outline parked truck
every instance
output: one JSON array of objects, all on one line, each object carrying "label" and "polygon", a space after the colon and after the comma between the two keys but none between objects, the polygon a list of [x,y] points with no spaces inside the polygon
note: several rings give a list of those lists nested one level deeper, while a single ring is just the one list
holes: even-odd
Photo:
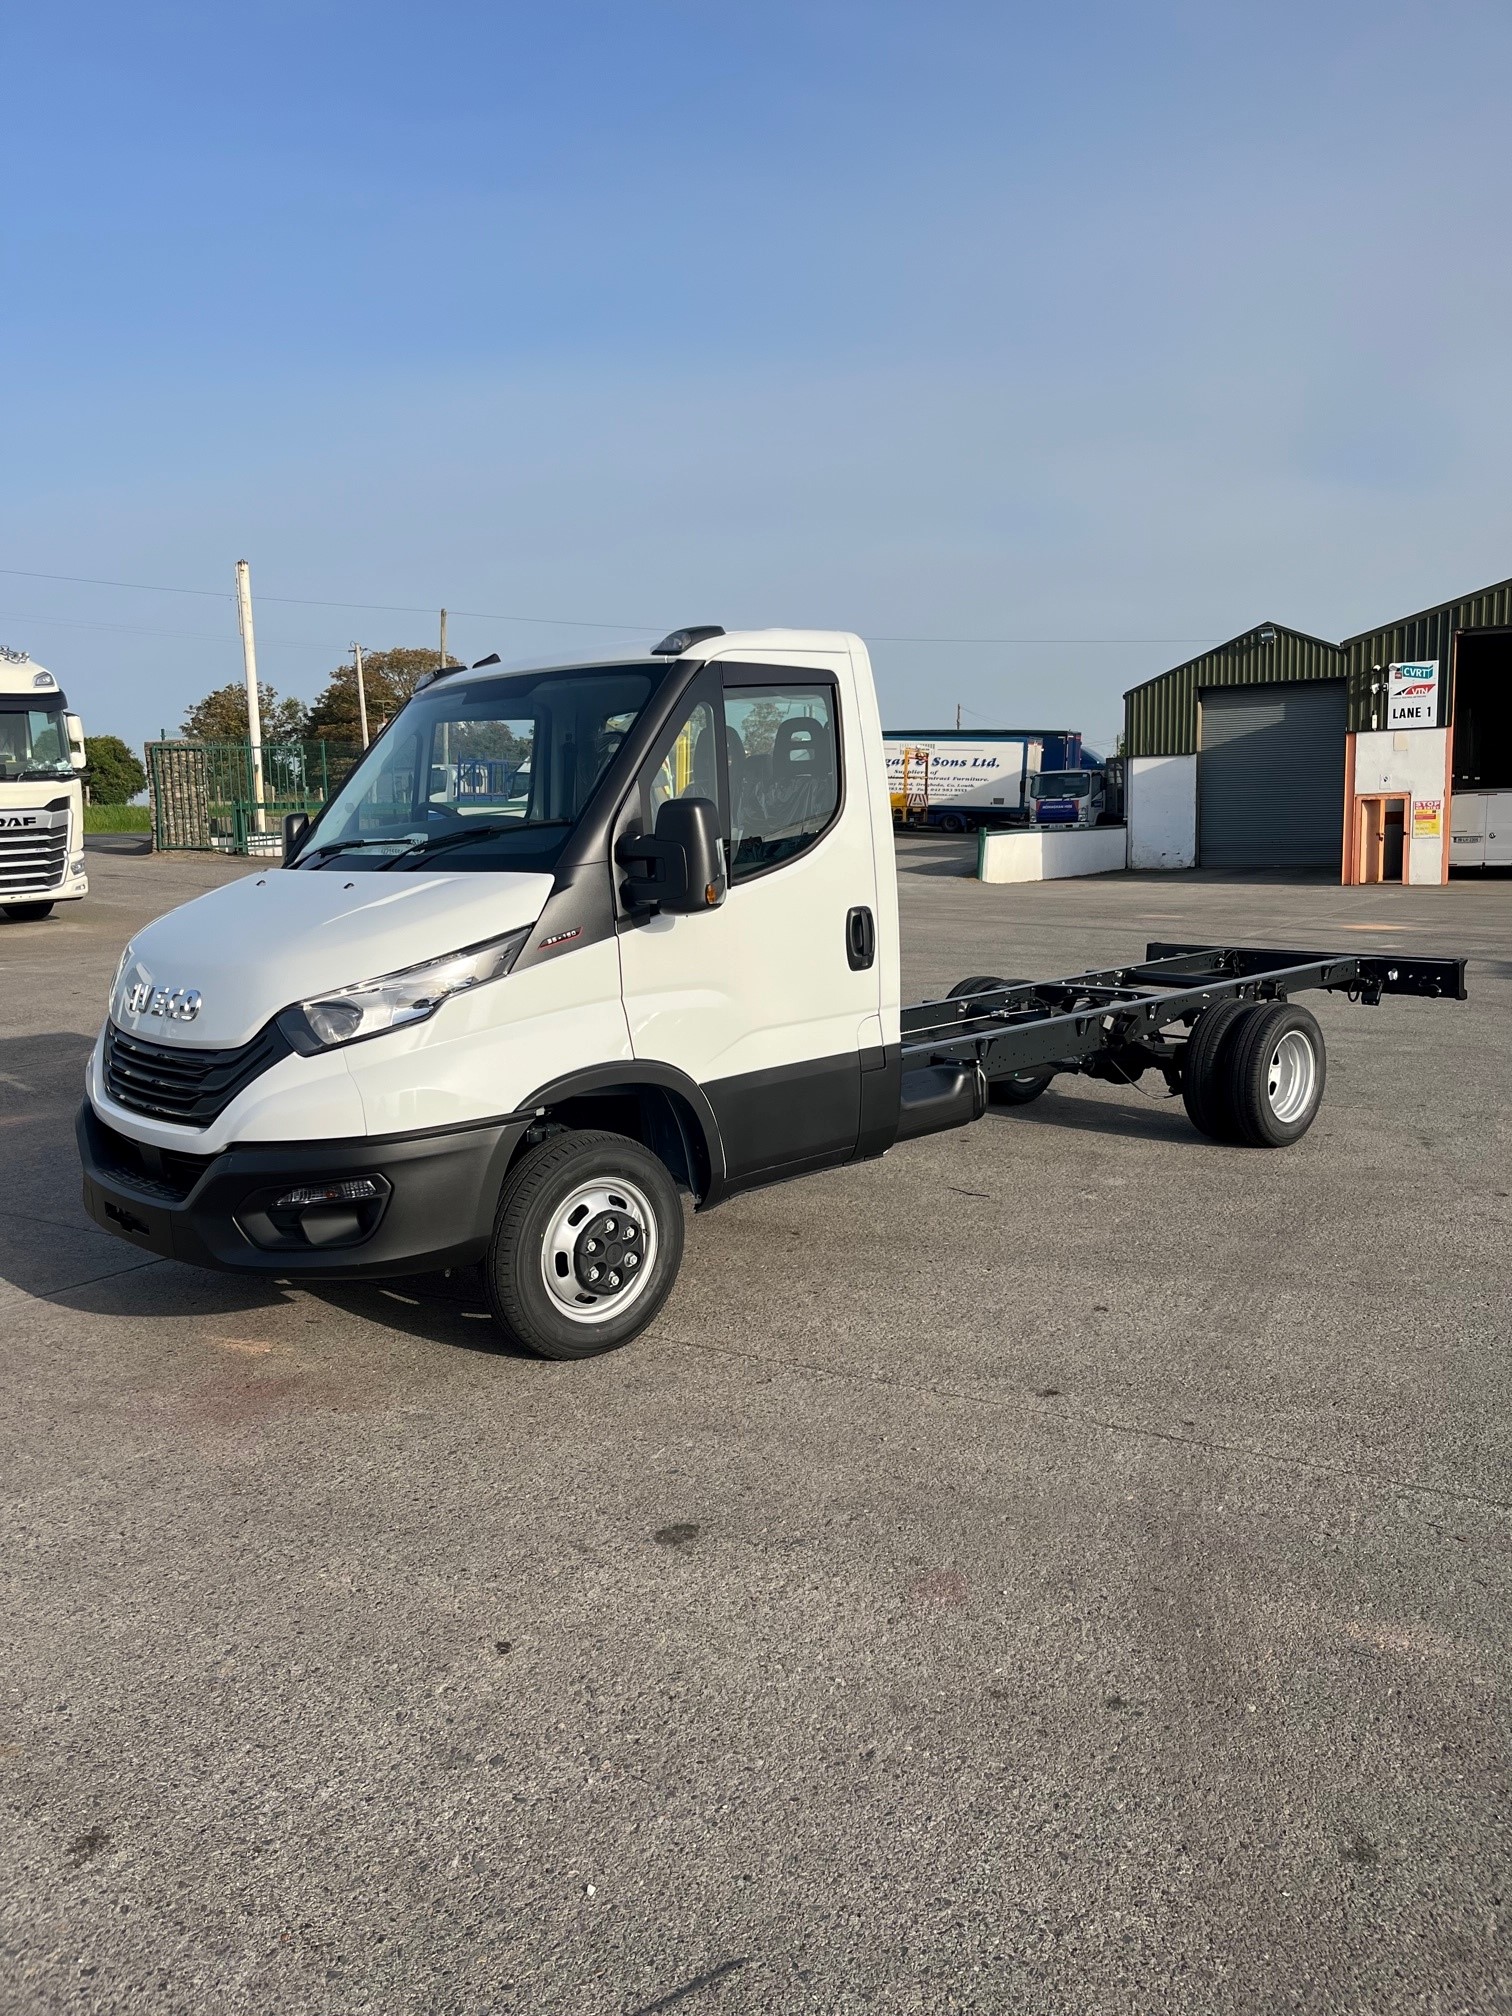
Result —
[{"label": "parked truck", "polygon": [[66,698],[53,674],[22,651],[0,646],[0,908],[13,923],[46,919],[57,902],[82,899],[88,888],[83,847],[83,794],[80,775],[85,763],[83,721],[68,711]]},{"label": "parked truck", "polygon": [[891,807],[897,824],[932,826],[954,833],[1023,822],[1033,818],[1029,780],[1040,771],[1073,769],[1081,762],[1082,741],[1076,730],[1042,731],[935,731],[919,734],[888,733],[884,741]]},{"label": "parked truck", "polygon": [[[1144,959],[1048,981],[970,975],[942,999],[902,1003],[893,833],[877,703],[866,648],[856,635],[784,630],[728,634],[710,625],[672,633],[647,657],[526,672],[455,668],[421,686],[314,820],[289,815],[283,863],[216,889],[145,926],[122,951],[77,1123],[85,1203],[95,1222],[149,1253],[266,1278],[383,1277],[476,1264],[501,1331],[547,1357],[581,1359],[626,1342],[652,1321],[674,1283],[683,1250],[685,1196],[702,1212],[751,1188],[865,1159],[1038,1098],[1058,1072],[1130,1084],[1152,1072],[1182,1097],[1197,1129],[1224,1141],[1279,1148],[1307,1132],[1324,1093],[1325,1043],[1302,990],[1464,999],[1462,958],[1152,943]],[[491,801],[463,760],[510,755]]]}]

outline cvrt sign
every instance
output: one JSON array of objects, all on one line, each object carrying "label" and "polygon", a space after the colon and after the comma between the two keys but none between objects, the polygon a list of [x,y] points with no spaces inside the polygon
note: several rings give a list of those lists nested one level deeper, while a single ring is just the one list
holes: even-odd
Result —
[{"label": "cvrt sign", "polygon": [[1387,706],[1387,727],[1391,729],[1433,728],[1439,725],[1442,686],[1439,660],[1424,662],[1394,663],[1388,667]]}]

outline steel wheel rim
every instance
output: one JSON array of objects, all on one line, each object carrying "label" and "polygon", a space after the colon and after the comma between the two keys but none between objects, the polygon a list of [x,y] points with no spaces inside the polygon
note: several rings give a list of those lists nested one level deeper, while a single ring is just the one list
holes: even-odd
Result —
[{"label": "steel wheel rim", "polygon": [[[659,1246],[654,1210],[642,1188],[618,1177],[594,1179],[576,1186],[554,1206],[541,1250],[542,1280],[556,1310],[574,1323],[590,1326],[607,1322],[640,1300],[655,1270]],[[621,1230],[626,1219],[635,1225],[638,1235],[629,1248],[636,1255],[632,1271],[621,1270],[621,1286],[594,1290],[583,1278],[583,1266],[594,1258],[580,1250],[591,1227],[610,1217]]]},{"label": "steel wheel rim", "polygon": [[1267,1070],[1267,1097],[1273,1115],[1282,1125],[1294,1122],[1305,1114],[1313,1100],[1317,1078],[1317,1060],[1314,1046],[1303,1031],[1292,1030],[1283,1035],[1271,1056]]}]

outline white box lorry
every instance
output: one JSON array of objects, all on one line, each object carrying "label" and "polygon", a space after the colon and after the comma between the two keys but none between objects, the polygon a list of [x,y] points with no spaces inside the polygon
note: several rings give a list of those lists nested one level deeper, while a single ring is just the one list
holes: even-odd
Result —
[{"label": "white box lorry", "polygon": [[12,923],[46,919],[57,902],[82,899],[88,887],[83,848],[83,792],[79,774],[85,763],[83,721],[68,711],[66,698],[53,674],[19,650],[0,646],[0,910]]},{"label": "white box lorry", "polygon": [[1154,945],[1139,964],[1040,983],[972,976],[941,1001],[902,1005],[893,831],[878,709],[865,645],[853,634],[776,630],[728,635],[709,625],[674,633],[646,658],[524,672],[458,667],[420,688],[313,822],[290,815],[284,864],[216,889],[144,927],[122,953],[77,1124],[87,1208],[97,1223],[148,1251],[200,1265],[284,1278],[400,1275],[479,1263],[492,1312],[505,1333],[544,1355],[579,1359],[625,1342],[653,1320],[682,1258],[684,1195],[701,1211],[752,1187],[852,1162],[1037,1097],[1058,1071],[1127,1082],[1158,1070],[1206,1133],[1264,1147],[1305,1133],[1322,1096],[1326,1058],[1317,1022],[1289,997],[1305,987],[1464,998],[1463,960]]}]

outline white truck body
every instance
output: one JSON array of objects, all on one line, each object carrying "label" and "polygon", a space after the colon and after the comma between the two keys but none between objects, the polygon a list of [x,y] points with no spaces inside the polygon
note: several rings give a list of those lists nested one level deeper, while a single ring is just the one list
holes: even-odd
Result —
[{"label": "white truck body", "polygon": [[68,712],[66,698],[53,674],[22,652],[0,647],[0,908],[11,922],[44,918],[56,902],[82,899],[88,888],[83,849],[83,794],[79,775],[84,763],[83,724]]},{"label": "white truck body", "polygon": [[1025,778],[1040,767],[1043,745],[1038,738],[991,737],[972,740],[925,736],[887,736],[884,745],[890,793],[895,800],[905,791],[905,771],[927,777],[928,810],[968,809],[1006,815],[1020,812],[1025,807]]},{"label": "white truck body", "polygon": [[[316,821],[287,824],[285,866],[254,871],[148,924],[123,951],[77,1122],[86,1206],[96,1222],[150,1252],[202,1265],[274,1276],[383,1276],[476,1264],[505,1333],[549,1356],[581,1358],[626,1341],[652,1319],[675,1279],[683,1238],[682,1191],[702,1210],[741,1190],[885,1153],[895,1142],[975,1121],[993,1098],[1021,1105],[1066,1069],[1127,1082],[1153,1067],[1179,1087],[1188,1044],[1170,1042],[1218,1002],[1251,1033],[1242,1082],[1214,1081],[1229,1051],[1213,1043],[1191,1116],[1209,1133],[1231,1124],[1256,1145],[1282,1146],[1309,1126],[1323,1085],[1321,1034],[1285,994],[1300,985],[1463,995],[1463,963],[1152,947],[1150,964],[1045,984],[967,979],[944,1001],[902,1008],[894,842],[880,722],[866,647],[850,633],[677,631],[645,659],[516,673],[476,666],[433,676],[388,726]],[[1284,1041],[1291,1062],[1271,1086],[1251,1066]]]}]

